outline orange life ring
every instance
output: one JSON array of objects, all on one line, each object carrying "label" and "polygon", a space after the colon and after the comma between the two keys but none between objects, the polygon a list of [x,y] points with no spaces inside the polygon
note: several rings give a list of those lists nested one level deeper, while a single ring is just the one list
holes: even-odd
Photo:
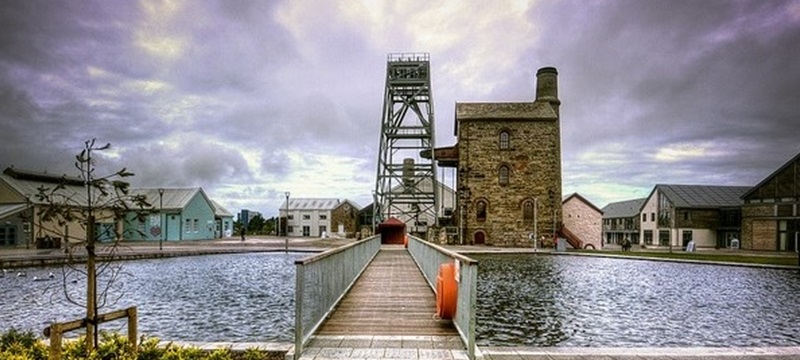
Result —
[{"label": "orange life ring", "polygon": [[455,276],[455,264],[451,263],[441,264],[439,269],[439,273],[437,277],[436,308],[436,317],[442,319],[452,319],[455,315],[457,307],[457,298],[458,288]]}]

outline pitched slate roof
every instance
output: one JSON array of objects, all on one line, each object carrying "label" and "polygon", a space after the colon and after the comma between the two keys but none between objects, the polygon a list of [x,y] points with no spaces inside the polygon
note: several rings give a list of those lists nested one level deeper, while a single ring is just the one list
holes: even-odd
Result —
[{"label": "pitched slate roof", "polygon": [[617,202],[613,202],[608,204],[602,209],[603,213],[603,218],[625,218],[637,216],[640,212],[642,207],[647,199],[645,198],[640,198],[638,199],[628,200]]},{"label": "pitched slate roof", "polygon": [[568,201],[573,198],[577,199],[577,200],[581,201],[602,214],[603,210],[600,209],[595,205],[584,197],[577,193],[573,193],[567,196],[566,196],[562,202],[562,204],[566,203]]},{"label": "pitched slate roof", "polygon": [[208,201],[211,202],[201,188],[197,188],[164,188],[163,198],[160,198],[159,189],[157,188],[147,188],[133,189],[130,193],[137,195],[144,195],[149,203],[153,206],[154,209],[158,209],[163,205],[162,209],[167,210],[183,210],[198,192]]},{"label": "pitched slate roof", "polygon": [[678,208],[707,208],[736,207],[743,205],[742,195],[752,188],[749,186],[723,186],[701,185],[679,185],[657,184],[654,189],[664,194],[672,203],[672,205]]},{"label": "pitched slate roof", "polygon": [[86,205],[88,202],[85,188],[80,184],[82,183],[79,179],[29,171],[12,168],[7,168],[0,176],[0,181],[4,182],[16,192],[20,197],[28,199],[32,204],[43,205],[48,202],[38,200],[36,195],[39,194],[39,188],[52,189],[56,188],[65,179],[64,188],[58,191],[61,196],[68,197],[74,205]]},{"label": "pitched slate roof", "polygon": [[215,212],[215,216],[222,217],[231,217],[231,219],[234,215],[232,213],[222,206],[217,202],[213,200],[211,200],[211,202]]},{"label": "pitched slate roof", "polygon": [[558,116],[553,108],[549,103],[542,101],[534,102],[508,102],[504,103],[500,102],[480,102],[476,103],[466,102],[456,103],[456,120],[481,119],[557,119]]},{"label": "pitched slate roof", "polygon": [[0,204],[0,219],[16,214],[26,209],[27,209],[28,205],[26,204]]},{"label": "pitched slate roof", "polygon": [[[322,211],[333,210],[340,202],[340,200],[335,198],[289,198],[289,210],[324,210]],[[279,209],[283,210],[286,209],[286,200],[281,205]]]}]

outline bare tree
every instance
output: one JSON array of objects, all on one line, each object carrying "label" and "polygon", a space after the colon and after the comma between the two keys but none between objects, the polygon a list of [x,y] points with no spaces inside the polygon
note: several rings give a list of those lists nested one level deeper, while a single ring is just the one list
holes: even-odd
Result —
[{"label": "bare tree", "polygon": [[[123,294],[119,291],[113,291],[120,286],[119,279],[123,267],[113,262],[121,241],[125,236],[124,222],[129,219],[141,219],[147,210],[152,210],[152,206],[143,195],[130,194],[130,184],[122,179],[135,175],[124,168],[108,175],[97,175],[93,153],[110,149],[110,143],[99,147],[94,139],[85,142],[83,150],[76,156],[75,167],[80,175],[76,178],[63,177],[59,184],[52,187],[40,186],[36,195],[37,200],[46,204],[37,214],[40,222],[51,225],[47,232],[61,235],[65,241],[65,247],[69,261],[64,268],[60,285],[67,302],[86,308],[86,347],[88,352],[97,346],[97,321],[98,309],[114,304]],[[86,283],[85,297],[71,289],[68,284],[85,279]],[[98,257],[98,234],[111,242],[103,246]],[[80,268],[81,257],[77,256],[81,247],[85,248],[85,269]],[[63,230],[76,223],[83,231],[79,232]],[[98,294],[98,279],[101,286]]]}]

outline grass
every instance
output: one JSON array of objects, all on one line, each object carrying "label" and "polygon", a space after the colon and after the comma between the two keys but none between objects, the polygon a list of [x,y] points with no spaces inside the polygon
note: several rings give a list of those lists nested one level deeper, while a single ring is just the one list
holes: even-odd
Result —
[{"label": "grass", "polygon": [[[656,252],[652,251],[633,251],[629,252],[615,251],[603,251],[599,254],[604,254],[635,257],[642,257],[664,259],[696,260],[700,261],[742,263],[751,264],[762,264],[792,266],[798,266],[798,258],[795,253],[787,254],[756,254],[746,253],[742,254],[720,253],[716,254],[712,253],[691,253],[676,251],[671,253],[660,251]],[[592,253],[597,254],[597,251],[580,250],[581,253]]]}]

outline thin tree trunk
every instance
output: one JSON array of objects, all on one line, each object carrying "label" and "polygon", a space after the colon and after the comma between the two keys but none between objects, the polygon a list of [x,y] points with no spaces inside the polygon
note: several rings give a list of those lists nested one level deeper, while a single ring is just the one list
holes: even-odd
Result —
[{"label": "thin tree trunk", "polygon": [[96,285],[95,250],[95,245],[94,216],[90,215],[88,221],[87,228],[87,288],[86,311],[86,343],[87,355],[94,349],[96,341],[96,291],[97,283]]}]

